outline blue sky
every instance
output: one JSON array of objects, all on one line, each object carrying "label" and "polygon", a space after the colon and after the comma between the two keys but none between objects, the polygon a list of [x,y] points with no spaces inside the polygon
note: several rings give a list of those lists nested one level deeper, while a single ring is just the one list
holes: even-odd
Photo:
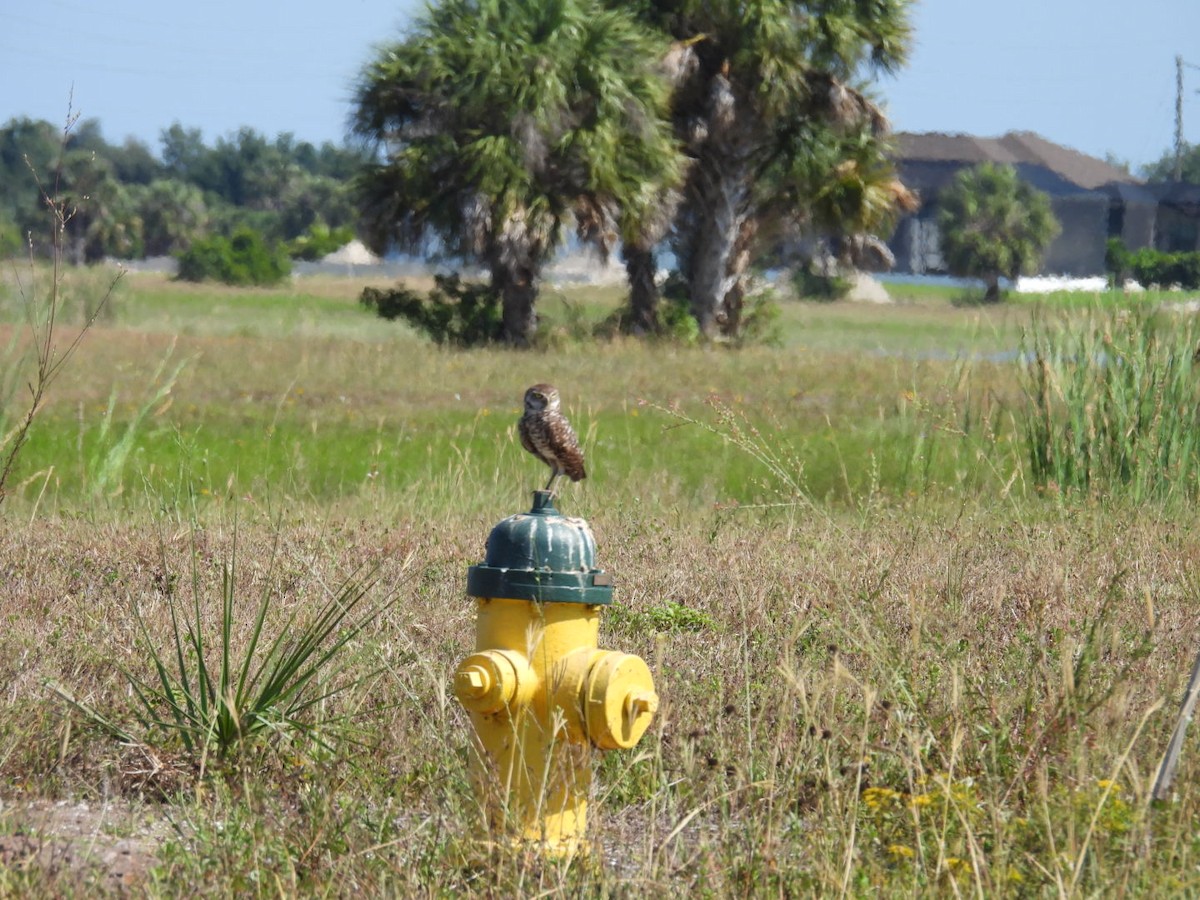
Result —
[{"label": "blue sky", "polygon": [[[377,43],[395,37],[419,4],[413,0],[341,0],[337,2],[240,0],[173,3],[168,0],[0,0],[0,123],[20,114],[62,123],[70,103],[83,117],[98,118],[110,143],[134,135],[158,149],[158,133],[174,121],[201,129],[208,142],[245,124],[270,135],[286,130],[310,142],[343,139],[355,75]],[[1110,153],[1137,166],[1159,158],[1173,143],[1176,53],[1200,66],[1200,0],[920,0],[914,7],[915,44],[910,65],[877,85],[898,131],[959,131],[988,136],[1026,129],[1100,158]],[[1200,68],[1188,68],[1185,75],[1184,132],[1189,142],[1200,143]]]}]

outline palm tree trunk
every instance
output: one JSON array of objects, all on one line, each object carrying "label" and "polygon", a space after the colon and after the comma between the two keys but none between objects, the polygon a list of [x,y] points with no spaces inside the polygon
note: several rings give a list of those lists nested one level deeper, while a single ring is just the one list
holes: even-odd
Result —
[{"label": "palm tree trunk", "polygon": [[713,338],[726,329],[727,317],[724,300],[738,282],[738,276],[731,274],[737,240],[745,221],[748,191],[746,166],[732,161],[712,159],[702,172],[699,165],[690,187],[688,200],[694,232],[688,239],[680,260],[681,270],[689,286],[692,313],[704,337]]},{"label": "palm tree trunk", "polygon": [[985,279],[986,288],[984,298],[984,303],[998,303],[1001,298],[1001,293],[999,283],[999,276],[988,275]]},{"label": "palm tree trunk", "polygon": [[629,285],[629,316],[627,326],[629,332],[636,335],[658,334],[661,329],[658,310],[660,295],[655,279],[656,263],[653,249],[627,244],[621,248]]},{"label": "palm tree trunk", "polygon": [[739,228],[736,240],[730,257],[727,273],[732,283],[723,300],[724,320],[721,332],[727,336],[735,337],[740,333],[746,288],[745,275],[749,265],[751,244],[758,229],[758,224],[753,218],[744,218]]},{"label": "palm tree trunk", "polygon": [[522,268],[513,269],[500,265],[494,265],[492,269],[492,286],[500,295],[502,307],[502,339],[511,346],[525,348],[531,346],[536,334],[538,321],[535,307],[537,295],[536,279],[531,272]]}]

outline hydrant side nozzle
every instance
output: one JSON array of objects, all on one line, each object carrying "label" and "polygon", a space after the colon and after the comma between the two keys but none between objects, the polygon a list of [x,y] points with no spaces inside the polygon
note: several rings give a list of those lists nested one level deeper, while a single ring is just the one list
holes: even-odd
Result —
[{"label": "hydrant side nozzle", "polygon": [[562,714],[562,724],[567,740],[579,743],[588,741],[588,726],[586,720],[586,693],[588,680],[596,663],[605,656],[606,652],[593,647],[584,647],[575,650],[558,660],[549,681],[549,693],[545,699]]},{"label": "hydrant side nozzle", "polygon": [[483,714],[492,714],[527,704],[535,691],[537,679],[529,663],[522,654],[508,650],[486,650],[471,655],[461,662],[454,676],[454,688],[456,697],[468,711]]},{"label": "hydrant side nozzle", "polygon": [[651,722],[659,704],[659,699],[654,689],[652,675],[645,661],[639,657],[617,652],[607,652],[593,665],[585,687],[584,700],[588,737],[596,747],[608,750],[632,748],[638,742]]}]

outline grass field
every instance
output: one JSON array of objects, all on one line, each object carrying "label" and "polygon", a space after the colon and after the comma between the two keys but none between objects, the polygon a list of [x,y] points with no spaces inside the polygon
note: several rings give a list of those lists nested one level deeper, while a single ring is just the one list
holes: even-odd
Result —
[{"label": "grass field", "polygon": [[[363,896],[1193,896],[1200,894],[1199,755],[1187,744],[1171,801],[1148,799],[1196,650],[1199,545],[1192,470],[1152,500],[1098,483],[1077,492],[1038,482],[1031,468],[1022,331],[1036,314],[1112,323],[1166,297],[1039,298],[985,309],[907,287],[894,306],[784,302],[779,345],[732,350],[575,339],[620,300],[616,291],[580,288],[544,297],[548,350],[445,352],[359,309],[360,280],[305,279],[275,291],[186,286],[129,274],[55,385],[24,449],[3,508],[0,649],[0,896],[144,895]],[[600,626],[604,645],[646,658],[664,703],[639,747],[599,758],[590,856],[565,863],[478,841],[478,810],[465,772],[469,722],[449,691],[449,676],[474,639],[464,580],[494,522],[525,507],[545,472],[521,450],[514,428],[525,386],[555,382],[588,451],[590,479],[562,489],[560,508],[589,519],[618,591]],[[317,687],[339,691],[295,717],[272,705],[268,727],[221,750],[150,721],[131,684],[156,683],[155,658],[175,666],[174,634],[184,619],[214,652],[226,626],[234,659],[261,633],[305,631],[341,584],[369,576],[364,602],[378,616],[334,632],[349,639]],[[9,279],[0,290],[9,429],[25,399],[20,293]],[[101,273],[79,273],[64,287],[64,320],[76,327],[106,283]]]}]

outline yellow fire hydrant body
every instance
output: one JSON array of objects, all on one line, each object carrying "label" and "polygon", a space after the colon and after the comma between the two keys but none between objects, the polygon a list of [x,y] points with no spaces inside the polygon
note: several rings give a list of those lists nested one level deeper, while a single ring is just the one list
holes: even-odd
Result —
[{"label": "yellow fire hydrant body", "polygon": [[477,599],[476,652],[461,662],[454,676],[454,693],[471,714],[476,738],[471,771],[491,826],[521,840],[537,842],[551,853],[570,854],[584,845],[593,748],[608,750],[633,747],[649,725],[659,702],[648,666],[639,657],[598,648],[599,609],[611,602],[611,578],[594,565],[595,542],[585,521],[558,515],[551,493],[538,491],[531,512],[506,519],[489,536],[485,562],[468,570],[468,593]]}]

